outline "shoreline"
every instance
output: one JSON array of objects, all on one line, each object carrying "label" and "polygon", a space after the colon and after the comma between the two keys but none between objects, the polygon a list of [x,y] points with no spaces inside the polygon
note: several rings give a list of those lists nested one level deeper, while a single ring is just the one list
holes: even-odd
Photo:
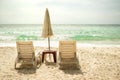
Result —
[{"label": "shoreline", "polygon": [[[115,43],[103,42],[95,41],[89,42],[85,41],[87,42],[83,41],[85,42],[77,41],[76,45],[77,43],[77,47],[90,47],[88,46],[95,47],[104,47],[102,46],[107,47],[120,47],[120,46],[119,42],[117,45],[117,43],[113,44]],[[6,41],[8,42],[0,42],[0,47],[16,47],[16,41],[8,41],[10,42]],[[48,47],[48,41],[33,41],[33,45],[36,47]],[[59,46],[59,41],[50,41],[50,45],[51,47],[55,47],[58,48]]]}]

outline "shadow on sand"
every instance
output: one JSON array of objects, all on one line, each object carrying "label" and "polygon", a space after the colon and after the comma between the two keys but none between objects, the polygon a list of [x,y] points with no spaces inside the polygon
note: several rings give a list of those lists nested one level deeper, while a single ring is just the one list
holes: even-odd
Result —
[{"label": "shadow on sand", "polygon": [[79,74],[83,75],[83,71],[82,73],[81,68],[79,64],[79,60],[77,58],[74,63],[71,63],[71,61],[64,61],[59,63],[59,69],[63,71],[64,73],[69,74],[73,74],[71,75],[75,74]]},{"label": "shadow on sand", "polygon": [[82,73],[81,68],[79,64],[75,65],[76,64],[62,64],[62,68],[61,65],[60,65],[59,69],[63,71],[64,73],[74,75],[74,74],[78,75],[79,74],[83,75],[83,71]]},{"label": "shadow on sand", "polygon": [[46,66],[53,66],[57,67],[57,64],[53,62],[49,62],[47,61],[45,62]]},{"label": "shadow on sand", "polygon": [[18,73],[27,74],[32,74],[36,73],[36,68],[32,67],[34,66],[29,65],[29,66],[22,65],[18,68],[17,69]]}]

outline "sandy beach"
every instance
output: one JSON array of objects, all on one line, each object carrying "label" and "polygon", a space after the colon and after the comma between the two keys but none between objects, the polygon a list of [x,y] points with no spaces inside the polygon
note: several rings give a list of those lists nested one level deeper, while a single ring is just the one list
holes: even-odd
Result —
[{"label": "sandy beach", "polygon": [[[36,69],[31,68],[27,68],[16,70],[14,68],[15,59],[17,56],[16,47],[14,46],[1,46],[0,49],[0,80],[120,80],[120,46],[109,46],[100,45],[102,46],[88,45],[90,46],[83,45],[79,45],[77,46],[77,50],[79,61],[79,70],[74,69],[64,70],[59,69],[59,65],[57,62],[56,64],[51,62],[49,64],[45,63],[42,63],[40,67]],[[35,46],[35,51],[37,52],[41,52],[47,47],[41,47]],[[52,49],[57,51],[57,55],[58,53],[58,47],[52,47]]]}]

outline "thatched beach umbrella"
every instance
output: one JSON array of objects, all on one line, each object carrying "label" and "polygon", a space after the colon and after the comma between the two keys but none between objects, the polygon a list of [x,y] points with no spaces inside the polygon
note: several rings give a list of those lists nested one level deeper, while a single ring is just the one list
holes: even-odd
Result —
[{"label": "thatched beach umbrella", "polygon": [[51,25],[49,14],[49,12],[47,8],[46,9],[46,10],[44,18],[44,22],[42,30],[42,37],[44,38],[48,38],[48,47],[50,51],[50,38],[53,34],[52,30]]}]

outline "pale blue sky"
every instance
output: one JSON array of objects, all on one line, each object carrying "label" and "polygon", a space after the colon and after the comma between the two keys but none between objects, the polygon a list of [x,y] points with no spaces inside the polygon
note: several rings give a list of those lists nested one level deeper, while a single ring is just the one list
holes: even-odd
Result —
[{"label": "pale blue sky", "polygon": [[120,0],[0,0],[0,24],[43,24],[44,16],[46,7],[47,9],[48,7],[52,25],[53,24],[120,24]]}]

